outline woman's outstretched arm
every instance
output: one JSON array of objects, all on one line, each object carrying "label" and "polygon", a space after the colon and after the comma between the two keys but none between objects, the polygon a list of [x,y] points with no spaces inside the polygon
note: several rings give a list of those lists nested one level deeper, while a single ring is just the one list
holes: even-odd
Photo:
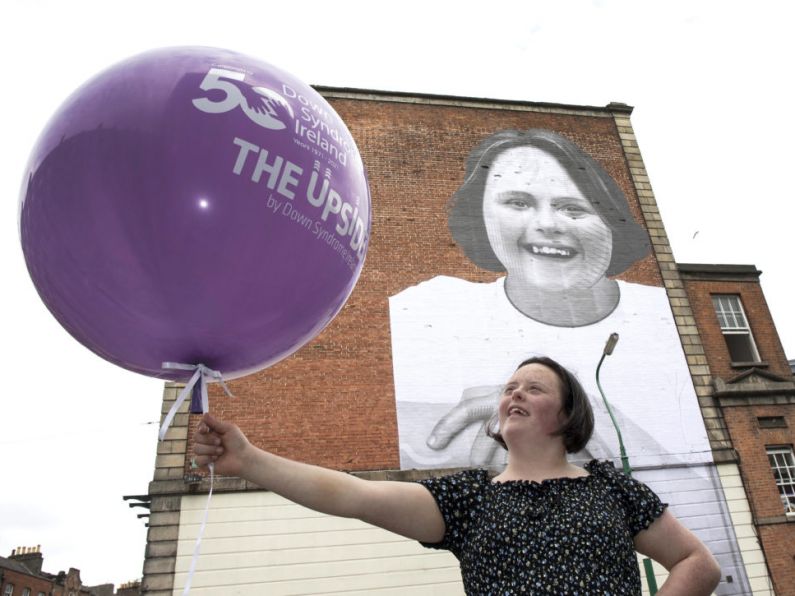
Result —
[{"label": "woman's outstretched arm", "polygon": [[301,505],[326,514],[358,519],[415,540],[432,543],[440,541],[444,537],[445,526],[442,516],[431,493],[420,484],[410,482],[368,481],[345,473],[294,461],[264,451],[252,445],[237,426],[205,414],[195,435],[196,463],[203,468],[212,462],[218,474],[241,477]]}]

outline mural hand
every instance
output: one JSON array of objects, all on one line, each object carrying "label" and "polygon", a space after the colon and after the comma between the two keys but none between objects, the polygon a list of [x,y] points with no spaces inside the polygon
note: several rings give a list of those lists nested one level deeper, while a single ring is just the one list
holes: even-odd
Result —
[{"label": "mural hand", "polygon": [[487,433],[488,424],[491,416],[481,426],[472,444],[470,452],[470,466],[504,466],[506,462],[507,452],[492,438]]},{"label": "mural hand", "polygon": [[463,391],[461,401],[457,404],[444,416],[437,422],[426,442],[428,447],[435,450],[445,449],[450,442],[472,424],[488,422],[496,410],[500,394],[501,385],[491,385],[468,388]]}]

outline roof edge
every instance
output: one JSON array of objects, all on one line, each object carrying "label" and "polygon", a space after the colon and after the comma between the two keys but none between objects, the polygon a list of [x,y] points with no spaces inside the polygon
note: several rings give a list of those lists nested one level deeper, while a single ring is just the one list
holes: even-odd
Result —
[{"label": "roof edge", "polygon": [[677,263],[677,269],[683,277],[691,279],[711,279],[715,280],[719,279],[742,280],[758,280],[762,273],[755,265],[741,264],[709,264],[687,263]]},{"label": "roof edge", "polygon": [[528,108],[536,108],[542,110],[557,110],[599,112],[606,114],[618,113],[628,115],[632,113],[634,107],[620,102],[611,102],[604,106],[596,106],[578,105],[549,102],[541,102],[452,95],[352,88],[321,85],[310,85],[324,97],[350,98],[354,99],[392,101],[407,103],[416,99],[416,103],[431,103],[459,105],[463,103],[498,106],[510,106]]}]

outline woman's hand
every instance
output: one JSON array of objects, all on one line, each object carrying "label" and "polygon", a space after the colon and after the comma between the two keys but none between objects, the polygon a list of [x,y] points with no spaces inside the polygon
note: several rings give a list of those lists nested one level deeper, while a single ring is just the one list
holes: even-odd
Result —
[{"label": "woman's hand", "polygon": [[200,468],[206,468],[210,463],[214,464],[215,472],[222,475],[244,477],[247,464],[251,458],[252,446],[239,428],[232,423],[221,421],[205,413],[194,436],[194,451],[196,455],[195,461]]}]

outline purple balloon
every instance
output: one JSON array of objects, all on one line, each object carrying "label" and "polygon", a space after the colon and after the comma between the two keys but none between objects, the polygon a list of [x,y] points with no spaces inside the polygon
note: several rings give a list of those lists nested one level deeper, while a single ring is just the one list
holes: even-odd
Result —
[{"label": "purple balloon", "polygon": [[370,231],[370,197],[362,159],[350,134],[340,117],[316,91],[287,73],[250,57],[219,49],[188,47],[157,50],[133,57],[97,75],[69,97],[47,125],[31,155],[22,192],[20,215],[21,242],[28,269],[41,298],[60,323],[79,341],[100,356],[124,368],[155,377],[183,381],[191,373],[162,370],[164,360],[205,365],[232,379],[255,371],[287,357],[318,334],[340,310],[355,285],[364,262]]}]

